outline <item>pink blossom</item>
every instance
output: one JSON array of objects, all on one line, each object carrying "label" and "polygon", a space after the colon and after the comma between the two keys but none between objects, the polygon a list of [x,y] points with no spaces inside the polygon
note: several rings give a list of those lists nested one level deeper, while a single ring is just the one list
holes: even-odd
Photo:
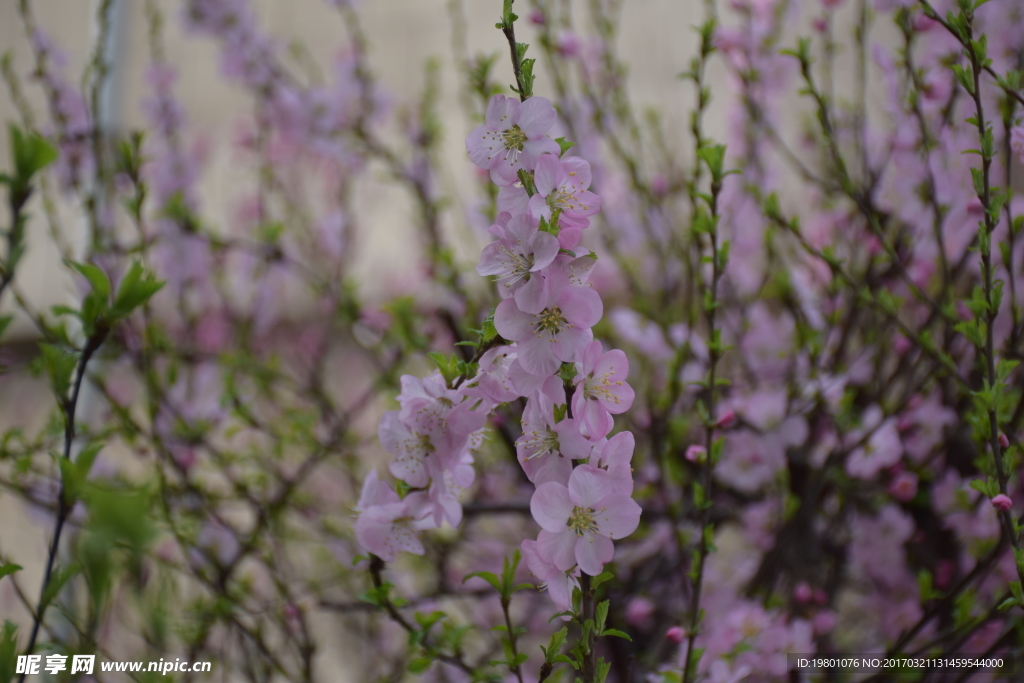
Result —
[{"label": "pink blossom", "polygon": [[634,390],[625,382],[629,369],[628,359],[623,351],[615,349],[603,354],[601,342],[596,340],[589,343],[584,351],[582,361],[576,365],[582,379],[578,379],[572,405],[574,415],[580,419],[583,433],[591,439],[603,438],[610,432],[614,424],[612,414],[620,414],[631,408],[634,398]]},{"label": "pink blossom", "polygon": [[514,296],[518,308],[525,313],[536,314],[544,308],[547,297],[547,279],[538,273],[553,262],[559,250],[558,240],[550,233],[538,231],[538,223],[527,214],[522,214],[512,217],[507,213],[499,214],[496,224],[491,230],[500,238],[486,246],[482,252],[477,271],[481,276],[494,276],[497,281],[500,295],[505,299]]},{"label": "pink blossom", "polygon": [[601,439],[594,445],[589,465],[607,469],[624,466],[628,468],[631,462],[635,446],[635,438],[631,432],[623,431],[608,439]]},{"label": "pink blossom", "polygon": [[627,623],[636,628],[649,628],[652,622],[652,617],[656,611],[656,607],[655,603],[646,597],[639,596],[633,598],[627,603],[625,611],[625,618]]},{"label": "pink blossom", "polygon": [[997,510],[1003,512],[1009,511],[1012,507],[1013,504],[1012,499],[1004,494],[999,494],[992,498],[991,501],[992,506]]},{"label": "pink blossom", "polygon": [[698,444],[692,444],[685,450],[685,458],[691,462],[700,463],[705,461],[707,453],[706,447]]},{"label": "pink blossom", "polygon": [[547,133],[556,120],[557,115],[549,100],[542,97],[532,97],[521,103],[515,98],[496,95],[490,99],[485,116],[485,124],[474,129],[466,139],[466,148],[473,163],[482,168],[490,169],[492,181],[501,186],[508,186],[518,181],[518,169],[533,170],[538,162],[538,158],[545,154],[556,154],[560,151],[558,144],[548,137]]},{"label": "pink blossom", "polygon": [[538,540],[541,556],[547,558],[560,569],[569,569],[576,563],[584,573],[595,576],[601,573],[604,564],[611,561],[614,555],[613,541],[632,534],[639,524],[641,509],[631,497],[616,491],[618,484],[614,475],[609,472],[584,465],[574,469],[566,486],[553,482],[544,483],[538,487],[531,500],[531,513],[543,530]]},{"label": "pink blossom", "polygon": [[371,505],[361,512],[355,523],[355,531],[357,540],[364,549],[378,556],[386,562],[393,562],[398,552],[408,552],[422,556],[424,549],[419,537],[419,531],[436,527],[434,521],[425,515],[429,512],[426,494],[419,492],[413,492],[400,501]]},{"label": "pink blossom", "polygon": [[744,430],[727,435],[723,456],[715,470],[715,475],[724,483],[741,491],[752,493],[774,481],[776,477],[786,466],[785,444],[778,434],[760,435],[748,430]]},{"label": "pink blossom", "polygon": [[560,570],[550,562],[543,559],[539,553],[537,540],[524,540],[520,546],[531,573],[542,581],[541,588],[546,590],[559,611],[567,611],[570,607],[573,588],[578,587],[578,582],[572,575]]},{"label": "pink blossom", "polygon": [[666,639],[673,643],[678,644],[682,643],[686,637],[686,632],[681,626],[671,626],[666,633]]},{"label": "pink blossom", "polygon": [[589,163],[580,157],[573,156],[560,159],[555,154],[545,154],[537,162],[534,180],[537,193],[529,199],[529,209],[534,216],[551,220],[555,210],[560,212],[559,224],[564,227],[585,227],[590,224],[588,217],[597,213],[600,209],[600,197],[588,190],[591,183],[591,171]]},{"label": "pink blossom", "polygon": [[593,447],[580,432],[578,419],[569,418],[556,422],[554,416],[554,405],[544,397],[538,397],[529,401],[523,413],[523,434],[516,442],[517,457],[529,479],[538,485],[548,481],[563,483],[568,480],[569,473],[572,468],[570,460],[588,458]]},{"label": "pink blossom", "polygon": [[567,285],[550,289],[543,309],[538,314],[530,314],[520,310],[514,299],[506,299],[499,304],[495,312],[494,323],[497,330],[504,338],[517,343],[518,361],[527,372],[540,376],[553,375],[561,362],[575,362],[580,359],[585,348],[593,336],[590,328],[600,320],[603,310],[602,302],[598,294],[589,288]]},{"label": "pink blossom", "polygon": [[732,410],[726,410],[719,418],[715,424],[715,427],[719,429],[728,429],[736,422],[736,413]]},{"label": "pink blossom", "polygon": [[447,521],[453,528],[457,528],[461,522],[463,510],[458,496],[472,485],[475,478],[475,471],[472,466],[473,458],[468,452],[463,454],[459,463],[452,468],[445,468],[437,458],[428,460],[428,471],[431,483],[428,492],[434,526],[440,527],[443,521]]},{"label": "pink blossom", "polygon": [[482,355],[478,363],[479,370],[476,376],[462,387],[460,391],[467,396],[484,399],[493,405],[512,401],[524,394],[516,388],[510,375],[510,370],[516,358],[516,350],[509,346],[504,345],[490,349]]},{"label": "pink blossom", "polygon": [[889,494],[898,501],[906,503],[913,499],[916,495],[918,490],[918,478],[916,474],[906,471],[902,471],[895,476],[887,489]]},{"label": "pink blossom", "polygon": [[881,407],[873,405],[864,412],[864,427],[850,434],[848,441],[857,443],[868,433],[866,443],[854,449],[849,455],[846,462],[846,471],[850,476],[862,479],[871,479],[881,470],[897,463],[903,455],[903,445],[899,436],[896,420],[892,418],[884,419]]}]

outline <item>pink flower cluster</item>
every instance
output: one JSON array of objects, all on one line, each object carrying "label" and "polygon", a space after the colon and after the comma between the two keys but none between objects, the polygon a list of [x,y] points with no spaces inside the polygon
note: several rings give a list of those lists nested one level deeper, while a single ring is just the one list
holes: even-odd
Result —
[{"label": "pink flower cluster", "polygon": [[462,519],[457,494],[473,482],[471,449],[479,443],[486,417],[500,404],[526,397],[521,436],[516,442],[517,457],[527,477],[537,488],[531,500],[531,513],[542,529],[537,539],[523,541],[522,549],[532,572],[548,585],[551,597],[561,609],[567,609],[578,571],[597,576],[614,555],[613,541],[629,535],[638,527],[641,509],[631,496],[634,438],[628,431],[611,436],[614,415],[630,409],[635,394],[626,381],[629,369],[626,355],[618,349],[605,352],[591,331],[604,312],[601,298],[587,283],[597,257],[578,246],[583,230],[600,207],[600,198],[589,190],[591,174],[588,162],[578,157],[561,157],[559,144],[547,136],[557,117],[551,102],[538,96],[524,102],[498,95],[490,100],[484,124],[472,131],[466,141],[470,158],[500,186],[497,219],[489,229],[496,239],[483,250],[477,272],[496,279],[502,300],[494,311],[494,327],[509,344],[491,348],[480,356],[477,376],[453,389],[436,373],[423,380],[408,376],[402,377],[401,410],[387,413],[380,423],[379,440],[394,457],[389,469],[410,490],[402,499],[372,472],[364,487],[355,531],[362,547],[390,562],[399,550],[423,553],[417,532],[448,522],[454,526]]}]

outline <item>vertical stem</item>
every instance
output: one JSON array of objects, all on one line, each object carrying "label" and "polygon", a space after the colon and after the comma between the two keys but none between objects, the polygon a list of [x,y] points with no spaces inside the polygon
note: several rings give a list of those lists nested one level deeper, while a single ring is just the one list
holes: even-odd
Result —
[{"label": "vertical stem", "polygon": [[[57,515],[54,530],[49,548],[40,595],[34,615],[32,629],[25,654],[32,654],[43,619],[46,606],[44,600],[52,574],[64,525],[72,508],[67,504],[63,479],[59,494]],[[58,397],[65,416],[65,437],[63,454],[64,460],[70,460],[72,446],[76,435],[75,422],[75,415],[81,387],[88,362],[102,344],[107,331],[99,332],[88,340],[79,360],[73,387],[70,397]],[[27,674],[22,672],[18,683],[23,683]]]},{"label": "vertical stem", "polygon": [[[596,683],[597,672],[596,667],[596,632],[592,629],[588,632],[585,644],[585,656],[581,672],[583,683]],[[581,593],[581,624],[595,619],[595,593],[591,583],[591,577],[585,573],[581,573],[580,587]]]},{"label": "vertical stem", "polygon": [[[718,199],[721,189],[721,179],[715,177],[712,181],[710,209],[711,216],[709,236],[711,249],[712,271],[709,287],[709,301],[705,306],[705,320],[708,331],[709,369],[706,405],[708,423],[705,430],[705,457],[701,468],[700,479],[704,501],[710,501],[713,493],[713,481],[712,477],[715,430],[717,367],[722,351],[716,330],[717,291],[721,275],[721,268],[717,230],[718,210]],[[701,612],[700,605],[706,561],[711,549],[710,544],[711,531],[709,506],[703,505],[699,512],[700,538],[698,544],[698,555],[688,622],[686,654],[684,661],[683,683],[689,683],[696,674],[696,661],[692,661],[695,642],[701,622]]]},{"label": "vertical stem", "polygon": [[[973,81],[972,96],[976,112],[974,120],[978,133],[982,160],[982,186],[978,195],[983,207],[984,223],[979,226],[985,233],[985,240],[979,240],[979,250],[981,255],[984,295],[986,304],[984,349],[979,349],[985,356],[985,385],[995,393],[998,378],[994,352],[994,325],[998,312],[994,303],[991,245],[991,238],[996,227],[996,220],[991,211],[992,191],[990,178],[993,152],[986,143],[986,139],[991,135],[985,117],[981,91],[981,78],[983,66],[973,41],[973,12],[965,12],[966,38],[963,44],[971,63]],[[998,407],[990,395],[987,407],[989,431],[989,446],[993,455],[1000,494],[1007,495],[1009,478],[1004,466],[999,435]],[[1017,557],[1021,549],[1015,522],[1009,511],[999,511],[1000,521]],[[1020,562],[1016,562],[1018,578],[1024,584],[1024,568]]]}]

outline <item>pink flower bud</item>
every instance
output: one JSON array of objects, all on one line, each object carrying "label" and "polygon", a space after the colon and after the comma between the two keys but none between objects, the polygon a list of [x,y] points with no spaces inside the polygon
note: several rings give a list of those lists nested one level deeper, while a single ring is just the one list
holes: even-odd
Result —
[{"label": "pink flower bud", "polygon": [[828,596],[824,589],[820,588],[816,588],[813,595],[813,599],[816,604],[822,605],[826,604],[828,600]]},{"label": "pink flower bud", "polygon": [[812,20],[812,25],[816,32],[824,34],[828,28],[828,22],[826,18],[821,17],[817,17]]},{"label": "pink flower bud", "polygon": [[999,494],[991,499],[992,505],[998,510],[1003,512],[1008,511],[1011,509],[1013,503],[1011,498],[1003,494]]},{"label": "pink flower bud", "polygon": [[805,582],[800,582],[796,587],[794,591],[794,598],[798,604],[805,604],[811,600],[813,596],[813,589]]},{"label": "pink flower bud", "polygon": [[1003,449],[1008,448],[1010,444],[1008,438],[1004,433],[1000,433],[998,437],[998,442]]},{"label": "pink flower bud", "polygon": [[677,644],[682,643],[686,636],[686,632],[681,626],[672,626],[666,633],[666,637],[669,641]]},{"label": "pink flower bud", "polygon": [[728,410],[721,416],[715,424],[715,428],[728,429],[736,422],[736,413],[732,410]]},{"label": "pink flower bud", "polygon": [[692,462],[703,462],[706,458],[706,447],[695,444],[688,447],[685,453],[685,458]]},{"label": "pink flower bud", "polygon": [[645,628],[649,626],[652,618],[656,609],[656,605],[649,599],[642,597],[637,597],[630,600],[626,607],[625,616],[627,623],[636,628]]},{"label": "pink flower bud", "polygon": [[543,11],[537,9],[532,11],[529,18],[531,22],[536,25],[544,25],[546,22],[546,17]]},{"label": "pink flower bud", "polygon": [[894,477],[887,490],[892,497],[901,502],[908,502],[916,496],[918,489],[918,478],[914,473],[901,471]]}]

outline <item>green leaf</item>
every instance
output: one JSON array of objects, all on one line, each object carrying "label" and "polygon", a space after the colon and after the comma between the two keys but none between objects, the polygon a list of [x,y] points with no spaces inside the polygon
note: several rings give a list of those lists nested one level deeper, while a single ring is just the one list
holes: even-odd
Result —
[{"label": "green leaf", "polygon": [[11,575],[23,569],[21,566],[14,564],[8,564],[0,566],[0,578]]},{"label": "green leaf", "polygon": [[77,271],[87,279],[94,293],[105,303],[108,301],[110,295],[111,287],[109,279],[104,271],[93,264],[70,262],[71,267]]},{"label": "green leaf", "polygon": [[58,151],[51,143],[44,138],[34,133],[25,133],[15,125],[9,123],[8,127],[13,165],[15,174],[11,182],[12,185],[26,188],[34,175],[57,159]]},{"label": "green leaf", "polygon": [[610,605],[610,600],[605,600],[598,604],[596,609],[595,630],[600,633],[604,630]]},{"label": "green leaf", "polygon": [[68,394],[71,383],[71,376],[77,364],[77,356],[68,352],[64,348],[49,344],[40,344],[43,366],[50,380],[51,386],[61,405],[68,398]]},{"label": "green leaf", "polygon": [[498,576],[492,573],[484,571],[477,571],[469,574],[464,577],[463,584],[471,578],[476,577],[481,578],[491,585],[494,589],[500,593],[502,589],[502,583]]},{"label": "green leaf", "polygon": [[592,589],[596,591],[599,586],[613,579],[614,575],[610,572],[606,571],[595,577],[591,581],[591,585]]},{"label": "green leaf", "polygon": [[56,567],[53,571],[42,595],[40,603],[40,615],[49,606],[69,580],[79,572],[80,568],[76,563],[69,564]]},{"label": "green leaf", "polygon": [[156,279],[154,275],[144,269],[140,262],[134,260],[129,269],[120,282],[111,311],[115,320],[123,318],[150,299],[157,292],[163,287],[164,283]]},{"label": "green leaf", "polygon": [[560,146],[560,152],[559,156],[562,157],[567,151],[573,147],[577,143],[567,140],[565,137],[555,138],[555,142]]},{"label": "green leaf", "polygon": [[421,674],[428,670],[433,663],[433,659],[427,657],[415,658],[410,662],[407,669],[410,673],[417,674]]},{"label": "green leaf", "polygon": [[600,634],[603,636],[609,636],[622,638],[628,641],[632,642],[631,637],[627,634],[621,631],[614,629],[606,629]]},{"label": "green leaf", "polygon": [[0,635],[0,683],[8,683],[13,680],[16,674],[16,664],[18,649],[17,635],[18,627],[10,621],[5,620],[2,632]]},{"label": "green leaf", "polygon": [[13,319],[13,315],[2,315],[0,318],[0,339]]}]

